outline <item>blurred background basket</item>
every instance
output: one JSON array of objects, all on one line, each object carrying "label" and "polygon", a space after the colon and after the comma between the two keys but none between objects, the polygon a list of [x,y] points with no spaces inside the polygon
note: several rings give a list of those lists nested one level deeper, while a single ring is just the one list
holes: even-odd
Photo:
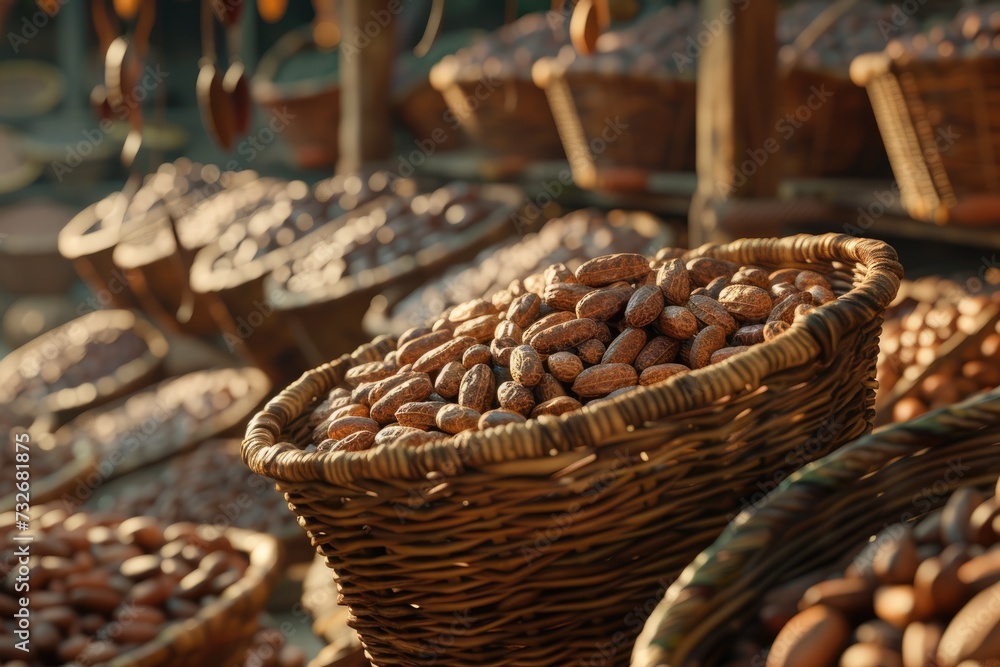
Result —
[{"label": "blurred background basket", "polygon": [[995,53],[971,57],[931,58],[917,57],[902,48],[861,56],[853,62],[851,72],[854,82],[867,89],[900,191],[902,205],[912,217],[934,223],[987,224],[996,222],[1000,203],[1000,117],[996,100],[1000,85],[1000,57]]},{"label": "blurred background basket", "polygon": [[[356,364],[384,357],[395,345],[386,337],[310,372],[279,395],[249,424],[242,457],[254,472],[273,478],[335,574],[354,626],[375,664],[571,664],[597,657],[615,665],[626,665],[637,625],[628,624],[629,611],[663,595],[666,582],[725,527],[727,513],[764,478],[783,468],[821,456],[871,429],[874,372],[881,313],[897,290],[901,271],[894,250],[880,242],[832,235],[743,241],[691,251],[686,258],[709,256],[744,264],[806,268],[826,274],[839,298],[795,323],[784,335],[719,363],[560,417],[475,432],[412,449],[386,445],[358,453],[309,454],[311,409]],[[440,634],[455,622],[460,621],[444,647]],[[821,430],[814,452],[802,447]]]},{"label": "blurred background basket", "polygon": [[[886,525],[915,518],[942,505],[957,485],[995,486],[1000,459],[1000,388],[968,401],[868,435],[799,471],[753,508],[740,515],[708,550],[699,555],[671,588],[650,617],[635,647],[632,665],[636,667],[691,666],[709,667],[724,664],[742,630],[754,622],[766,592],[805,574],[837,562],[855,552]],[[953,462],[960,461],[962,474],[945,476]],[[920,494],[932,485],[934,494]],[[927,508],[917,509],[916,498]]]}]

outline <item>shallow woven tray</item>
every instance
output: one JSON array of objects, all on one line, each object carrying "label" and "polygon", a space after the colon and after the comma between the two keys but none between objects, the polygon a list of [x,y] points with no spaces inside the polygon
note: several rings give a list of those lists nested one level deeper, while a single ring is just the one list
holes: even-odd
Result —
[{"label": "shallow woven tray", "polygon": [[[53,415],[60,424],[84,410],[107,402],[128,392],[148,385],[156,380],[169,346],[160,331],[132,312],[124,310],[103,310],[90,313],[39,336],[0,360],[0,400],[16,412],[34,415]],[[78,327],[82,328],[84,338],[108,329],[132,330],[146,343],[146,350],[142,355],[115,368],[105,369],[107,374],[77,387],[68,387],[49,394],[41,401],[8,395],[10,382],[24,363],[40,364],[45,360],[61,354],[71,339],[70,333]]]},{"label": "shallow woven tray", "polygon": [[[739,628],[755,617],[765,592],[811,571],[827,566],[859,550],[869,537],[890,524],[911,519],[946,503],[949,493],[936,491],[941,483],[950,491],[961,485],[995,485],[1000,464],[1000,389],[869,435],[794,474],[757,505],[736,518],[714,544],[691,563],[651,615],[637,643],[632,663],[633,667],[710,667],[723,664],[725,651],[739,638]],[[954,476],[944,474],[955,461],[960,462],[962,474]],[[935,493],[922,495],[921,490],[933,485]],[[919,498],[925,510],[916,509],[914,498]]]},{"label": "shallow woven tray", "polygon": [[[823,455],[870,430],[873,416],[874,372],[881,312],[896,294],[902,270],[892,249],[882,242],[835,235],[745,240],[722,246],[705,246],[687,255],[725,258],[741,264],[794,266],[827,273],[839,297],[791,326],[786,334],[718,363],[568,414],[458,436],[412,449],[383,445],[358,453],[307,453],[310,410],[354,365],[383,357],[395,344],[386,337],[309,372],[274,399],[249,424],[242,457],[252,470],[275,479],[313,541],[337,574],[343,601],[352,610],[351,622],[376,665],[569,665],[600,656],[609,665],[626,665],[638,623],[627,621],[630,611],[662,596],[666,583],[719,534],[739,500],[777,472]],[[460,624],[442,645],[442,630]],[[610,642],[614,650],[603,656],[597,647]],[[817,446],[802,449],[811,437]]]},{"label": "shallow woven tray", "polygon": [[[480,201],[496,204],[497,208],[479,221],[448,237],[447,241],[424,247],[414,255],[403,256],[356,275],[346,275],[334,284],[323,284],[306,291],[289,291],[270,274],[265,278],[263,293],[271,295],[280,313],[285,316],[310,366],[353,350],[369,338],[362,326],[362,320],[374,297],[391,288],[401,289],[407,294],[449,266],[471,259],[481,249],[517,231],[515,220],[525,202],[525,194],[515,186],[485,184],[480,186]],[[315,244],[329,242],[330,236],[341,227],[381,206],[380,202],[376,201],[362,207],[311,235],[288,246],[282,263],[287,264],[312,249]]]}]

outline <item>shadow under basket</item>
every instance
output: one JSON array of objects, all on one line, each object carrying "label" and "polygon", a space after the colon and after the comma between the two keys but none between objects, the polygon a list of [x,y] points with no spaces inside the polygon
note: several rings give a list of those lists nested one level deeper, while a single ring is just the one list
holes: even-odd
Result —
[{"label": "shadow under basket", "polygon": [[[995,486],[1000,465],[1000,388],[996,390],[864,437],[792,475],[758,505],[739,516],[714,543],[687,568],[650,617],[635,647],[633,667],[712,667],[729,663],[725,654],[739,639],[738,629],[754,623],[766,592],[808,573],[839,563],[861,549],[871,536],[891,524],[912,519],[943,505],[958,486]],[[949,475],[957,463],[961,472]]]},{"label": "shadow under basket", "polygon": [[568,69],[556,59],[543,59],[533,67],[533,77],[537,86],[545,91],[572,171],[574,182],[583,188],[622,191],[643,191],[647,189],[646,178],[649,172],[693,171],[695,167],[695,117],[696,95],[694,81],[630,74],[608,73]]},{"label": "shadow under basket", "polygon": [[[351,608],[351,620],[375,665],[512,665],[627,664],[640,623],[634,611],[660,599],[667,585],[692,558],[716,538],[741,500],[779,471],[808,462],[869,431],[873,417],[874,374],[882,312],[895,295],[902,270],[891,247],[878,241],[830,235],[748,240],[691,251],[686,258],[706,256],[765,267],[805,267],[826,274],[839,298],[796,322],[785,334],[721,362],[571,413],[475,432],[414,448],[386,444],[357,453],[307,453],[311,409],[357,364],[383,358],[395,345],[386,337],[311,371],[272,400],[249,424],[241,455],[252,471],[273,478],[337,577],[343,603]],[[802,446],[821,432],[816,452]]]},{"label": "shadow under basket", "polygon": [[935,60],[895,58],[885,52],[861,55],[852,64],[851,73],[853,81],[867,89],[900,191],[901,204],[913,218],[941,224],[950,223],[975,225],[1000,223],[1000,139],[1000,106],[996,103],[1000,89],[1000,58],[983,57],[967,59]]}]

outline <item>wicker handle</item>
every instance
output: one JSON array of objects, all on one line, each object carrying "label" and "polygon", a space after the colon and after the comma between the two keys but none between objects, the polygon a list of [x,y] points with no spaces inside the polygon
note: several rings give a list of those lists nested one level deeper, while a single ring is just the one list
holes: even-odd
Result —
[{"label": "wicker handle", "polygon": [[[844,488],[895,459],[966,437],[983,428],[1000,423],[1000,387],[959,404],[928,413],[919,418],[863,437],[823,459],[809,464],[789,477],[753,509],[746,510],[730,523],[714,544],[700,555],[679,577],[649,618],[636,644],[632,665],[647,667],[684,664],[684,660],[677,650],[681,644],[690,645],[696,628],[702,625],[714,591],[723,590],[745,574],[755,556],[795,527],[805,513],[814,514],[815,509]],[[737,596],[730,605],[746,602]]]}]

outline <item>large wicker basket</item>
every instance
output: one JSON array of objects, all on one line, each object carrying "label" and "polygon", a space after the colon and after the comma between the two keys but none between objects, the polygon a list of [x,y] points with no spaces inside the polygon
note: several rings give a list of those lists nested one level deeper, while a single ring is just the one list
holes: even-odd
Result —
[{"label": "large wicker basket", "polygon": [[534,83],[546,92],[572,171],[574,182],[587,189],[647,190],[646,173],[651,172],[693,171],[695,154],[694,137],[696,96],[694,80],[671,79],[665,76],[630,74],[610,74],[597,71],[582,71],[569,68],[559,59],[551,58],[537,62],[533,69]]},{"label": "large wicker basket", "polygon": [[901,203],[912,217],[936,223],[982,224],[1000,221],[1000,126],[995,98],[1000,88],[1000,57],[981,57],[970,59],[931,60],[914,58],[899,54],[877,53],[860,56],[852,64],[851,72],[854,82],[867,89],[900,191]]},{"label": "large wicker basket", "polygon": [[800,576],[836,562],[858,550],[870,536],[890,524],[911,519],[942,505],[957,485],[995,485],[1000,464],[1000,388],[958,404],[867,436],[798,472],[760,503],[739,516],[710,548],[698,556],[671,588],[650,617],[636,645],[632,666],[639,667],[709,666],[723,664],[727,650],[738,640],[740,629],[756,618],[764,592]]},{"label": "large wicker basket", "polygon": [[841,298],[797,322],[787,333],[729,360],[567,415],[461,435],[417,448],[382,446],[359,453],[316,454],[299,451],[310,443],[306,422],[317,399],[342,382],[349,367],[384,356],[395,342],[386,337],[307,373],[268,404],[248,426],[242,457],[252,470],[275,479],[313,541],[336,572],[344,603],[351,608],[352,622],[376,665],[566,665],[603,656],[606,664],[625,665],[639,627],[630,611],[663,594],[664,584],[717,536],[734,506],[763,478],[827,453],[871,429],[874,369],[881,313],[897,290],[901,272],[894,250],[878,241],[828,235],[739,241],[728,245],[702,247],[688,255],[721,257],[743,264],[807,267],[827,274]]}]

